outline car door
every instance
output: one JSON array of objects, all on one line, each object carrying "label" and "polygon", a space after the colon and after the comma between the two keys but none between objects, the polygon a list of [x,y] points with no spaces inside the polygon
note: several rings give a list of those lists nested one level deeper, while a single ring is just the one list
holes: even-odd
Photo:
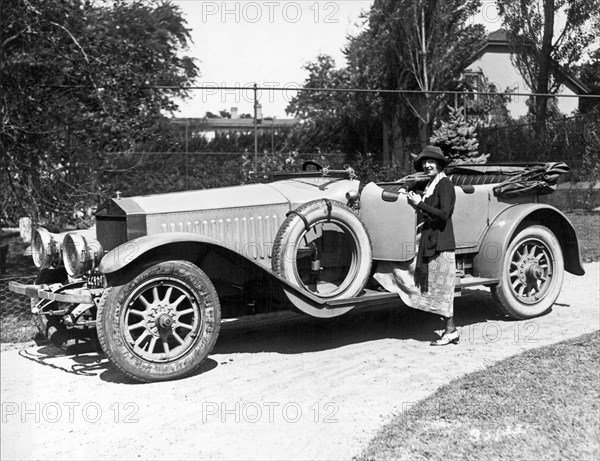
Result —
[{"label": "car door", "polygon": [[394,201],[384,201],[383,196],[384,191],[395,193],[401,185],[387,184],[382,187],[374,183],[368,183],[361,192],[360,207],[360,215],[370,235],[372,242],[374,260],[397,261],[406,261],[412,259],[415,254],[416,216],[415,210],[407,203],[406,196],[402,194]]}]

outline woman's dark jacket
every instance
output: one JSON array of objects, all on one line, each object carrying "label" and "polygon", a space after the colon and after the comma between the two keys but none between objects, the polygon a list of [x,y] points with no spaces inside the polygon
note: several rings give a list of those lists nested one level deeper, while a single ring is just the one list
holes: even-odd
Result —
[{"label": "woman's dark jacket", "polygon": [[432,194],[417,204],[417,224],[421,226],[421,236],[417,254],[415,278],[416,285],[421,287],[421,291],[427,291],[428,281],[428,272],[427,267],[429,258],[441,252],[455,250],[455,240],[452,219],[455,202],[455,193],[453,183],[447,178],[442,178],[436,185]]},{"label": "woman's dark jacket", "polygon": [[438,253],[455,249],[455,240],[452,219],[451,220],[455,204],[455,193],[453,183],[447,178],[442,178],[435,187],[432,195],[426,198],[417,205],[418,212],[417,221],[418,226],[422,223],[422,231],[420,248],[423,245],[423,256],[430,257]]}]

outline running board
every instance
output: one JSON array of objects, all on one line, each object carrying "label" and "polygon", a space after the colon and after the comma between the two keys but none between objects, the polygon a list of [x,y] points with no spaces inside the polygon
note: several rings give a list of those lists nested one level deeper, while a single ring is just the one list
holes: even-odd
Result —
[{"label": "running board", "polygon": [[375,305],[388,304],[396,304],[401,303],[399,295],[395,293],[366,289],[358,296],[353,298],[328,301],[325,304],[327,308],[335,308],[351,306],[357,309],[368,307]]},{"label": "running board", "polygon": [[498,284],[500,280],[492,278],[476,277],[468,275],[463,277],[456,279],[456,288],[463,288],[480,285],[487,285],[485,286],[491,285]]},{"label": "running board", "polygon": [[[280,281],[283,290],[287,297],[298,310],[313,317],[322,318],[333,318],[344,314],[355,308],[360,309],[382,304],[391,306],[401,304],[399,294],[366,289],[358,296],[352,298],[329,300],[317,296],[309,291],[300,289],[278,274],[272,273],[270,274]],[[490,285],[497,284],[500,280],[491,278],[475,277],[468,275],[456,279],[455,297],[460,297],[462,288],[480,285]]]},{"label": "running board", "polygon": [[398,294],[371,290],[364,290],[359,296],[350,298],[330,300],[321,299],[316,303],[311,300],[312,296],[306,296],[306,292],[300,291],[296,289],[291,289],[287,286],[283,286],[283,291],[295,307],[301,311],[313,317],[322,318],[333,318],[344,314],[354,309],[364,309],[369,307],[387,305],[385,306],[401,305],[401,300]]},{"label": "running board", "polygon": [[466,288],[476,286],[487,286],[496,284],[500,281],[497,279],[493,279],[481,277],[475,277],[468,275],[467,276],[457,277],[456,282],[454,296],[457,297],[462,297],[462,288]]}]

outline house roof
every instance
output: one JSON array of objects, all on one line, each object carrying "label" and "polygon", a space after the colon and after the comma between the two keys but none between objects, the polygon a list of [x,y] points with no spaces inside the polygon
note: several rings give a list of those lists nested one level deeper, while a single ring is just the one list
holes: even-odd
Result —
[{"label": "house roof", "polygon": [[[189,126],[200,131],[212,131],[221,129],[236,130],[253,129],[254,125],[254,118],[239,118],[235,119],[223,118],[175,118],[172,123]],[[263,118],[257,125],[259,129],[266,128],[277,128],[290,127],[295,125],[299,122],[293,118]]]},{"label": "house roof", "polygon": [[501,28],[497,30],[492,32],[488,35],[487,40],[489,42],[499,42],[508,43],[508,37],[507,33],[505,29]]},{"label": "house roof", "polygon": [[472,62],[476,61],[479,58],[486,53],[494,52],[499,53],[510,53],[510,50],[507,31],[502,28],[492,32],[487,36],[485,41],[481,47],[477,51],[473,57]]},{"label": "house roof", "polygon": [[[501,53],[512,54],[507,31],[501,28],[490,33],[487,37],[485,42],[475,54],[471,62],[472,63],[479,59],[486,53]],[[554,76],[574,92],[580,94],[590,93],[590,89],[582,82],[567,71],[557,62],[553,60],[552,64]]]}]

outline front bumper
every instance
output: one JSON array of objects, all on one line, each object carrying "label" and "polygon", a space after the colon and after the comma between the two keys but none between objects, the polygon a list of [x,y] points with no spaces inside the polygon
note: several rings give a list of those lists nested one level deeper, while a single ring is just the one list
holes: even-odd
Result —
[{"label": "front bumper", "polygon": [[44,284],[38,285],[27,285],[16,282],[9,282],[9,290],[13,292],[33,298],[44,299],[58,302],[78,304],[94,304],[92,293],[86,288],[78,288],[68,289],[58,292],[54,292],[49,285]]}]

